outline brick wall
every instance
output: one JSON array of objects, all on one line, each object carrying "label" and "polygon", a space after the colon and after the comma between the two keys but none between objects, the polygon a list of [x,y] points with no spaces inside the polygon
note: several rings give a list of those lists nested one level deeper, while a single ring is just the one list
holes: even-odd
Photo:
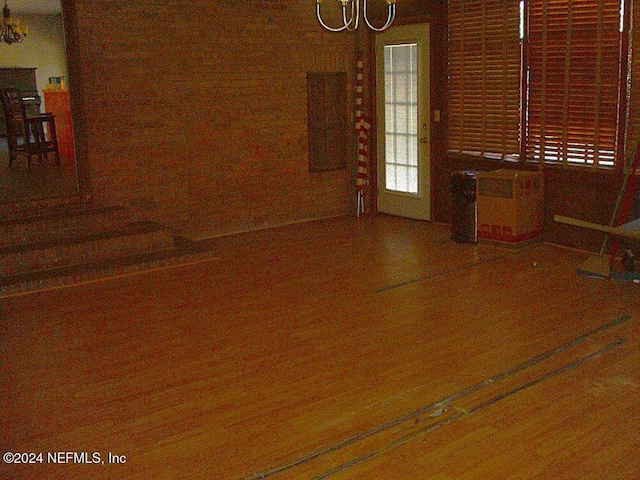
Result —
[{"label": "brick wall", "polygon": [[86,129],[85,148],[94,198],[99,203],[120,204],[193,236],[216,235],[351,212],[352,166],[342,171],[309,174],[307,153],[306,76],[307,71],[348,71],[349,105],[352,104],[355,40],[354,34],[330,34],[321,28],[314,17],[314,3],[307,0],[203,0],[76,0],[74,11],[77,28],[77,44]]}]

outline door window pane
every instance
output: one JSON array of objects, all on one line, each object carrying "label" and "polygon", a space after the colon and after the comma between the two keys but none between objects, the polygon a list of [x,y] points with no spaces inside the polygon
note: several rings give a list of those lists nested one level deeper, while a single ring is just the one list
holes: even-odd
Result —
[{"label": "door window pane", "polygon": [[385,74],[385,106],[386,116],[385,120],[386,170],[386,189],[400,192],[418,194],[417,146],[418,140],[417,115],[417,44],[408,44],[404,45],[393,45],[384,47]]}]

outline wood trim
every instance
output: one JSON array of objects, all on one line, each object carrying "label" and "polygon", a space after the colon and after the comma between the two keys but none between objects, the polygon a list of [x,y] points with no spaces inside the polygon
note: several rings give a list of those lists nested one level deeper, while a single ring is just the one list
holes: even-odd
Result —
[{"label": "wood trim", "polygon": [[377,135],[378,131],[377,108],[377,72],[375,42],[375,35],[369,32],[368,37],[368,47],[370,71],[369,80],[369,101],[371,124],[369,140],[369,157],[371,208],[372,213],[378,213],[378,184]]},{"label": "wood trim", "polygon": [[521,78],[520,97],[521,101],[520,130],[520,157],[519,161],[525,165],[527,156],[527,132],[526,130],[527,124],[526,120],[527,116],[528,94],[527,96],[528,88],[527,69],[529,53],[528,32],[528,2],[524,1],[523,23],[524,22],[523,28],[524,32],[521,42],[521,63],[520,72]]},{"label": "wood trim", "polygon": [[92,189],[89,170],[87,144],[87,133],[84,94],[84,82],[79,44],[77,9],[75,0],[61,0],[66,47],[67,60],[70,88],[70,99],[72,115],[79,193],[84,198],[88,200],[92,197]]},{"label": "wood trim", "polygon": [[632,1],[628,0],[624,0],[624,6],[623,31],[619,34],[621,35],[620,56],[621,62],[620,75],[618,84],[620,88],[618,110],[618,127],[616,143],[616,158],[615,169],[620,171],[624,169],[626,165],[627,138],[628,120],[628,100],[630,92],[627,81],[630,67],[631,57],[630,43],[631,29]]}]

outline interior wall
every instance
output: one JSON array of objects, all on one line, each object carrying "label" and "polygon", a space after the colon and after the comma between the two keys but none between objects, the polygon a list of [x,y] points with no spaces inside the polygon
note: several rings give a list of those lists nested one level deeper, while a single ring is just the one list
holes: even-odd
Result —
[{"label": "interior wall", "polygon": [[352,105],[355,76],[355,35],[326,33],[315,19],[315,6],[306,0],[203,0],[169,2],[148,0],[77,0],[74,4],[82,82],[86,136],[84,140],[94,198],[99,203],[121,204],[192,237],[210,236],[347,213],[352,205],[352,164],[345,170],[315,173],[308,172],[306,72],[348,72],[348,105]]},{"label": "interior wall", "polygon": [[56,77],[67,73],[66,57],[62,19],[62,15],[34,15],[20,14],[16,12],[14,16],[20,19],[21,23],[29,27],[29,34],[23,42],[9,45],[0,42],[0,67],[7,68],[36,68],[36,82],[41,97],[43,96],[42,92],[48,82],[49,77]]},{"label": "interior wall", "polygon": [[[146,0],[75,0],[74,12],[82,77],[86,137],[81,141],[87,153],[94,196],[99,202],[124,204],[185,233],[212,235],[352,212],[353,164],[343,171],[311,174],[307,170],[306,73],[310,71],[349,71],[349,95],[353,92],[354,55],[357,48],[370,49],[370,38],[324,32],[307,0],[234,0],[182,2],[178,5]],[[433,122],[431,150],[433,219],[444,222],[450,221],[450,172],[461,169],[488,170],[520,166],[473,158],[449,157],[446,152],[447,92],[447,0],[406,0],[398,11],[398,22],[430,21],[431,25],[432,78],[431,110],[441,110],[442,122]],[[545,173],[545,238],[579,248],[598,250],[602,235],[553,223],[552,216],[558,213],[598,222],[609,221],[622,179],[622,171],[600,172],[577,168],[567,169],[549,168]],[[629,146],[637,142],[638,104],[637,84],[639,61],[632,62]],[[368,199],[375,210],[375,190]]]}]

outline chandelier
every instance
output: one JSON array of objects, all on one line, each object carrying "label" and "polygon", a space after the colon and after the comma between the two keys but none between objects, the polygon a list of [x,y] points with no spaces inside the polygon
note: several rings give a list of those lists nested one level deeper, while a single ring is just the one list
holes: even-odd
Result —
[{"label": "chandelier", "polygon": [[0,34],[0,41],[9,44],[18,43],[22,42],[28,33],[28,27],[24,26],[20,26],[20,20],[16,18],[12,18],[9,9],[5,0],[3,11],[2,28]]},{"label": "chandelier", "polygon": [[[341,26],[335,27],[331,27],[324,22],[321,16],[321,5],[323,0],[317,0],[316,11],[318,20],[323,27],[328,30],[333,32],[348,31],[354,31],[359,27],[360,13],[361,9],[360,4],[360,0],[337,0],[341,5],[343,22]],[[367,9],[367,0],[363,0],[362,15],[367,26],[371,29],[379,32],[387,29],[392,23],[395,18],[396,12],[396,0],[385,0],[388,8],[388,14],[386,23],[381,27],[376,27],[371,24],[368,18]]]}]

